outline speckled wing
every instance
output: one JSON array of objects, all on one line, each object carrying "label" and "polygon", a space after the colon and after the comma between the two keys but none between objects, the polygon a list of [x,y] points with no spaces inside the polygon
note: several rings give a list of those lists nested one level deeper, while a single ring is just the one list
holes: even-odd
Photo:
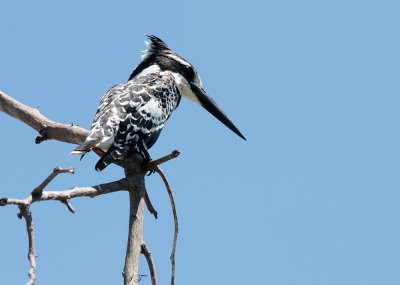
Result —
[{"label": "speckled wing", "polygon": [[103,97],[100,103],[93,121],[91,129],[90,134],[87,139],[91,140],[95,140],[99,138],[103,138],[99,145],[102,149],[104,143],[107,144],[106,141],[113,137],[118,127],[120,120],[124,118],[126,111],[126,106],[122,105],[125,103],[129,103],[130,92],[132,91],[127,84],[119,84],[112,87]]},{"label": "speckled wing", "polygon": [[98,147],[108,151],[105,154],[96,165],[96,170],[102,170],[114,160],[123,158],[129,150],[135,150],[146,154],[148,149],[154,144],[158,137],[165,122],[169,117],[172,111],[178,106],[180,99],[180,94],[174,78],[171,74],[162,74],[154,73],[138,77],[124,84],[120,84],[113,87],[105,94],[101,101],[92,124],[92,129],[84,144],[73,151],[76,153],[85,153],[94,147]]},{"label": "speckled wing", "polygon": [[147,151],[156,141],[166,121],[169,117],[172,111],[178,106],[181,96],[174,78],[171,74],[165,74],[162,76],[157,73],[147,75],[141,76],[131,81],[132,86],[130,88],[131,92],[127,104],[125,98],[119,102],[124,112],[119,122],[112,146],[108,150],[106,154],[102,157],[96,165],[96,170],[101,171],[114,160],[123,158],[131,149],[142,153],[146,156],[148,155]]}]

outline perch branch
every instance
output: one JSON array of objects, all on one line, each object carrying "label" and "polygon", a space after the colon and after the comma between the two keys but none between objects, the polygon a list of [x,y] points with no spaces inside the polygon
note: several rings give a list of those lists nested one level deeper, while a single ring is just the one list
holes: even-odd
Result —
[{"label": "perch branch", "polygon": [[151,278],[152,285],[157,285],[156,273],[155,268],[154,262],[150,251],[145,243],[143,242],[141,246],[141,252],[145,257],[148,264]]},{"label": "perch branch", "polygon": [[126,254],[125,265],[122,274],[124,278],[124,285],[134,285],[138,283],[141,277],[139,276],[138,271],[139,258],[141,249],[142,237],[143,215],[144,206],[143,199],[144,194],[145,190],[144,187],[140,187],[134,191],[129,191],[130,201],[129,233]]},{"label": "perch branch", "polygon": [[[126,176],[126,178],[113,182],[90,187],[73,188],[68,190],[60,191],[43,191],[48,184],[58,173],[63,173],[55,169],[51,175],[40,185],[31,192],[30,196],[22,200],[9,198],[0,198],[0,206],[4,206],[8,204],[17,204],[21,211],[18,217],[24,217],[27,224],[29,243],[29,253],[28,257],[31,265],[29,272],[30,280],[28,284],[33,284],[36,278],[35,273],[36,266],[33,233],[33,223],[30,210],[30,205],[37,201],[57,200],[66,205],[73,214],[74,210],[70,203],[70,199],[78,197],[93,197],[104,194],[122,190],[128,190],[130,194],[130,209],[129,230],[127,252],[123,274],[124,278],[124,284],[134,285],[139,281],[138,268],[139,256],[142,249],[142,239],[143,205],[145,201],[150,212],[157,217],[157,213],[154,209],[147,194],[144,183],[144,177],[145,173],[142,171],[142,158],[134,160],[128,158],[123,161],[118,161],[114,163],[124,168]],[[74,144],[81,144],[86,138],[89,132],[86,130],[74,124],[70,125],[57,123],[48,119],[37,110],[27,106],[21,103],[0,91],[0,111],[5,113],[23,122],[39,132],[39,136],[35,140],[36,143],[51,139]],[[171,284],[174,283],[175,260],[174,259],[178,229],[178,225],[176,211],[171,189],[164,175],[158,165],[176,157],[179,155],[179,151],[174,151],[170,154],[157,160],[150,161],[147,167],[151,170],[157,171],[162,178],[167,188],[171,203],[174,215],[175,227],[174,242],[171,256],[172,270]],[[97,154],[102,155],[102,151],[95,151]],[[72,172],[69,168],[66,172]]]},{"label": "perch branch", "polygon": [[145,172],[142,168],[143,159],[140,154],[135,153],[124,160],[129,165],[125,169],[126,178],[130,186],[129,197],[130,201],[129,220],[129,230],[125,262],[125,265],[122,273],[124,280],[124,285],[136,285],[141,278],[138,273],[138,266],[141,249],[141,245],[143,241],[143,233],[142,235],[143,227],[144,203],[144,198],[146,191],[144,180]]},{"label": "perch branch", "polygon": [[[149,161],[149,163],[147,165],[147,169],[151,171],[157,171],[157,166],[168,161],[177,157],[181,154],[180,153],[178,150],[174,150],[169,154],[158,159]],[[154,208],[152,204],[148,195],[147,191],[146,190],[145,197],[145,201],[147,208],[151,214],[153,214],[156,219],[158,218],[158,214],[156,210]]]},{"label": "perch branch", "polygon": [[147,163],[147,167],[149,170],[153,170],[156,171],[156,166],[157,166],[168,161],[177,157],[181,154],[180,153],[178,150],[174,150],[169,154],[158,159],[149,161],[148,165]]}]

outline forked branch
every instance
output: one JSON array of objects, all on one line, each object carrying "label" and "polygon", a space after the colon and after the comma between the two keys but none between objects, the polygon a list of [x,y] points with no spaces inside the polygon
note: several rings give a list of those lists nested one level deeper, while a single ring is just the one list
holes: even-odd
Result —
[{"label": "forked branch", "polygon": [[33,190],[31,194],[34,196],[40,197],[42,194],[43,190],[58,174],[63,173],[74,173],[74,168],[71,167],[67,169],[63,169],[59,166],[57,167],[55,167],[52,173],[37,187]]},{"label": "forked branch", "polygon": [[[144,254],[149,265],[153,285],[156,284],[155,266],[149,250],[142,240],[143,207],[144,201],[150,211],[157,219],[157,213],[151,203],[144,184],[144,177],[145,173],[142,169],[143,158],[134,154],[122,161],[115,163],[124,168],[126,177],[120,180],[91,187],[83,187],[60,191],[44,191],[45,186],[60,173],[74,173],[73,168],[63,169],[56,167],[50,175],[24,199],[0,198],[0,206],[12,205],[18,205],[20,212],[18,216],[25,219],[28,233],[29,247],[28,257],[30,264],[29,275],[30,279],[27,284],[32,285],[36,279],[35,271],[36,267],[34,240],[34,231],[30,205],[38,201],[58,200],[66,206],[74,214],[74,210],[69,200],[78,197],[92,197],[122,190],[130,191],[130,211],[128,243],[124,271],[124,284],[129,285],[135,284],[139,281],[138,266],[140,252]],[[35,140],[36,144],[51,139],[80,145],[88,135],[88,131],[74,124],[68,125],[54,122],[46,118],[36,109],[26,106],[0,91],[0,111],[5,113],[23,122],[39,132],[39,136]],[[171,284],[174,284],[175,255],[178,227],[176,211],[171,189],[164,175],[158,165],[178,156],[180,151],[175,150],[171,154],[149,162],[147,168],[159,173],[165,184],[169,195],[174,216],[175,226],[174,242],[171,255],[172,271]],[[96,151],[99,155],[103,153]]]},{"label": "forked branch", "polygon": [[70,199],[78,197],[93,197],[112,192],[124,190],[128,190],[129,188],[124,179],[110,183],[99,185],[92,187],[75,188],[63,191],[43,191],[44,187],[59,173],[74,173],[74,168],[64,169],[60,167],[56,167],[50,176],[43,181],[39,187],[35,188],[29,196],[23,200],[10,198],[0,198],[0,206],[4,206],[13,204],[18,206],[20,210],[18,217],[25,218],[29,244],[28,257],[30,263],[29,274],[30,279],[27,284],[32,285],[36,279],[35,271],[36,267],[35,242],[34,241],[34,228],[30,205],[35,202],[40,201],[57,200],[65,204],[72,213],[75,213],[69,201]]}]

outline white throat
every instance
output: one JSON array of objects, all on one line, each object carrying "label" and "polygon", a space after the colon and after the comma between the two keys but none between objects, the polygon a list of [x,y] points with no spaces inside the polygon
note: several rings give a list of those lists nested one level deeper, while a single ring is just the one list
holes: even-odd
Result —
[{"label": "white throat", "polygon": [[188,82],[181,74],[172,72],[172,74],[174,77],[177,84],[180,89],[181,95],[186,98],[197,104],[201,105],[201,103],[200,102],[192,91]]}]

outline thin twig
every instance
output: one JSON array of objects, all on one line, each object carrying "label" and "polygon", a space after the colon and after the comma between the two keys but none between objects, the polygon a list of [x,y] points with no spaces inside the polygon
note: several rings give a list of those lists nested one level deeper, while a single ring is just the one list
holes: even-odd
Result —
[{"label": "thin twig", "polygon": [[147,165],[148,169],[156,171],[156,169],[155,167],[159,165],[177,157],[181,154],[180,153],[178,150],[174,150],[169,154],[165,156],[158,159],[149,161],[149,162]]},{"label": "thin twig", "polygon": [[145,199],[145,201],[147,208],[150,213],[154,215],[155,219],[159,218],[158,217],[158,214],[156,210],[154,208],[148,195],[147,191],[146,191],[144,199]]},{"label": "thin twig", "polygon": [[36,267],[36,261],[34,237],[34,229],[33,222],[29,205],[19,205],[20,212],[18,216],[20,218],[24,217],[26,224],[27,231],[29,243],[28,257],[29,263],[30,261],[30,266],[28,276],[29,274],[30,279],[26,285],[33,285],[36,279],[35,271]]},{"label": "thin twig", "polygon": [[172,267],[171,280],[171,285],[175,284],[174,283],[175,267],[175,253],[177,240],[178,230],[178,221],[175,204],[172,191],[166,178],[166,177],[162,171],[157,165],[154,170],[160,175],[165,185],[168,192],[173,213],[175,226],[174,237],[173,246],[170,258]]},{"label": "thin twig", "polygon": [[67,199],[63,202],[61,202],[65,204],[70,211],[70,212],[74,214],[75,212],[75,210],[71,204],[69,200],[70,199]]},{"label": "thin twig", "polygon": [[74,168],[71,167],[67,169],[64,169],[59,166],[54,168],[52,173],[37,187],[32,191],[32,195],[40,197],[44,189],[58,174],[63,173],[69,173],[73,174],[74,172]]},{"label": "thin twig", "polygon": [[148,264],[151,278],[152,285],[157,285],[157,281],[155,267],[153,259],[150,251],[146,244],[143,242],[141,246],[141,252],[145,257]]}]

